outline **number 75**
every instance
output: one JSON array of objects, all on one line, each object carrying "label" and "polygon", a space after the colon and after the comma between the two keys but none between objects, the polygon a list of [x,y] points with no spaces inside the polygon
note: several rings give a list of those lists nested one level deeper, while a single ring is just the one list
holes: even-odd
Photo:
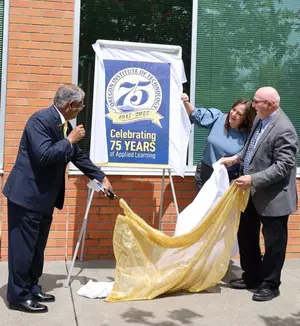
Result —
[{"label": "number 75", "polygon": [[117,140],[112,140],[110,141],[111,145],[111,150],[115,150],[120,151],[122,148],[122,142],[119,140],[115,141]]}]

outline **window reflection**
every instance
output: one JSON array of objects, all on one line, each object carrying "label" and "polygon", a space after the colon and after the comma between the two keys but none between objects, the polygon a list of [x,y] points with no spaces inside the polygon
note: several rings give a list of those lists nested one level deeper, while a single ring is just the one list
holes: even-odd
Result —
[{"label": "window reflection", "polygon": [[[78,117],[78,122],[83,123],[86,129],[87,133],[81,144],[81,146],[87,154],[90,147],[90,135],[92,112],[93,89],[94,73],[94,52],[91,45],[98,39],[136,42],[179,45],[182,47],[187,79],[189,82],[190,71],[191,49],[192,9],[192,0],[85,0],[81,0],[81,7],[80,38],[79,61],[79,86],[83,88],[86,93],[86,108]],[[185,91],[189,93],[189,84],[187,83]]]},{"label": "window reflection", "polygon": [[[300,98],[300,15],[300,1],[289,0],[281,1],[275,0],[271,1],[263,0],[235,0],[224,2],[210,0],[199,2],[198,10],[196,92],[196,105],[207,107],[215,107],[227,112],[231,105],[237,98],[244,97],[252,98],[256,89],[261,86],[272,86],[276,88],[281,96],[281,107],[290,117],[300,136],[300,116],[298,105]],[[207,134],[198,128],[195,132],[194,163],[198,163]]]}]

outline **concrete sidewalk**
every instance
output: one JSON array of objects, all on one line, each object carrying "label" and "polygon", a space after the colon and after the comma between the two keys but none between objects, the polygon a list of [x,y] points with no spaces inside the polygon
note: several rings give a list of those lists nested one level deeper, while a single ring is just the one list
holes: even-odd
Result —
[{"label": "concrete sidewalk", "polygon": [[102,300],[84,298],[77,295],[77,290],[90,279],[101,281],[113,280],[114,272],[114,262],[92,261],[81,263],[76,263],[73,273],[73,280],[69,288],[64,287],[67,274],[67,266],[65,262],[49,262],[45,264],[44,274],[41,280],[44,291],[56,295],[56,302],[48,304],[49,312],[45,314],[35,315],[9,310],[6,305],[6,299],[7,263],[0,263],[0,325],[15,325],[22,326],[31,325],[54,326],[58,325],[71,326],[75,325],[86,326],[178,326],[186,325],[193,326],[203,325],[208,326],[244,326],[263,325],[267,326],[288,325],[300,325],[300,260],[287,260],[283,272],[282,279],[281,296],[269,302],[259,303],[251,300],[252,292],[245,290],[235,290],[228,287],[227,282],[235,276],[240,276],[241,272],[236,262],[232,262],[230,269],[223,282],[211,290],[196,294],[181,293],[160,297],[154,300],[113,303],[106,303]]}]

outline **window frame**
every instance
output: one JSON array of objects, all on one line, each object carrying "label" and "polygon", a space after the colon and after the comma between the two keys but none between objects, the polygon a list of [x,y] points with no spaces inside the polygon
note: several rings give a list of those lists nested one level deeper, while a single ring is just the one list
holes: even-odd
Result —
[{"label": "window frame", "polygon": [[7,76],[8,58],[8,34],[9,18],[9,14],[10,0],[5,0],[4,3],[3,31],[2,57],[2,72],[0,77],[1,79],[0,107],[0,174],[4,173],[3,172],[4,166],[4,153],[5,131],[5,124],[6,102]]},{"label": "window frame", "polygon": [[[192,29],[191,52],[191,64],[190,87],[190,101],[192,105],[195,105],[196,70],[196,62],[197,58],[196,54],[197,50],[197,37],[198,15],[198,0],[193,0],[192,15]],[[79,53],[80,31],[80,14],[81,0],[75,0],[74,7],[74,15],[73,38],[73,52],[72,83],[78,84],[78,75]],[[102,167],[102,170],[109,175],[120,175],[143,176],[141,175],[156,176],[162,174],[161,169],[138,168],[110,167]],[[189,150],[187,158],[187,163],[185,172],[185,176],[194,176],[196,167],[193,163],[194,159],[194,125],[193,125],[190,133]],[[83,173],[76,168],[72,163],[69,169],[69,175],[82,175]],[[297,167],[297,177],[300,177],[300,167]],[[76,118],[71,122],[74,127],[76,124]]]},{"label": "window frame", "polygon": [[[73,60],[72,75],[72,83],[78,85],[78,75],[79,53],[80,31],[80,14],[81,0],[75,0],[74,7],[74,15],[73,38],[73,55],[72,62]],[[106,166],[100,168],[107,174],[110,175],[124,175],[139,176],[143,175],[148,176],[162,176],[162,170],[153,168],[113,167],[104,167]],[[195,67],[196,59],[196,50],[197,22],[198,0],[193,0],[192,15],[193,19],[192,24],[192,43],[191,47],[192,52],[191,61],[191,68]],[[193,166],[193,160],[190,159],[190,152],[188,158],[188,164],[186,167],[185,176],[194,175],[195,171],[195,166]],[[195,78],[196,74],[195,69],[191,69],[191,74],[190,81],[191,85],[190,89],[191,93],[195,95]],[[82,175],[83,173],[71,163],[69,170],[69,175]],[[193,132],[191,132],[190,141],[191,152],[192,151],[193,145]],[[76,118],[70,123],[74,126],[76,125]],[[191,99],[195,97],[191,95]]]}]

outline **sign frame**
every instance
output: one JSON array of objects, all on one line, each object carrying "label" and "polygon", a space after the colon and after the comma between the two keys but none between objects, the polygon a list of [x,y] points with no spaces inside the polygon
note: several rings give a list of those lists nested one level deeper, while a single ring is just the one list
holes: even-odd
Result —
[{"label": "sign frame", "polygon": [[[100,50],[107,49],[114,49],[134,51],[149,51],[160,52],[164,54],[171,54],[173,59],[182,61],[182,50],[181,46],[160,44],[154,44],[133,42],[119,41],[114,41],[108,40],[98,39],[93,46],[95,51],[96,52],[95,48],[99,47]],[[170,162],[170,151],[169,153],[168,164],[135,163],[109,162],[109,160],[103,160],[99,161],[94,158],[92,152],[92,145],[91,150],[90,157],[95,165],[105,167],[117,167],[124,168],[126,167],[152,169],[172,169]],[[99,88],[96,82],[96,74],[99,73],[97,66],[98,62],[97,53],[95,55],[95,67],[94,88],[93,111],[97,109],[95,103],[95,93],[96,95]],[[93,137],[93,120],[92,122],[91,144],[94,140]],[[136,60],[132,60],[128,59],[128,61],[138,61]],[[170,125],[170,115],[169,117],[169,127]],[[169,116],[170,114],[170,107],[169,109]],[[105,145],[108,146],[107,141]],[[106,152],[108,152],[106,147]]]}]

